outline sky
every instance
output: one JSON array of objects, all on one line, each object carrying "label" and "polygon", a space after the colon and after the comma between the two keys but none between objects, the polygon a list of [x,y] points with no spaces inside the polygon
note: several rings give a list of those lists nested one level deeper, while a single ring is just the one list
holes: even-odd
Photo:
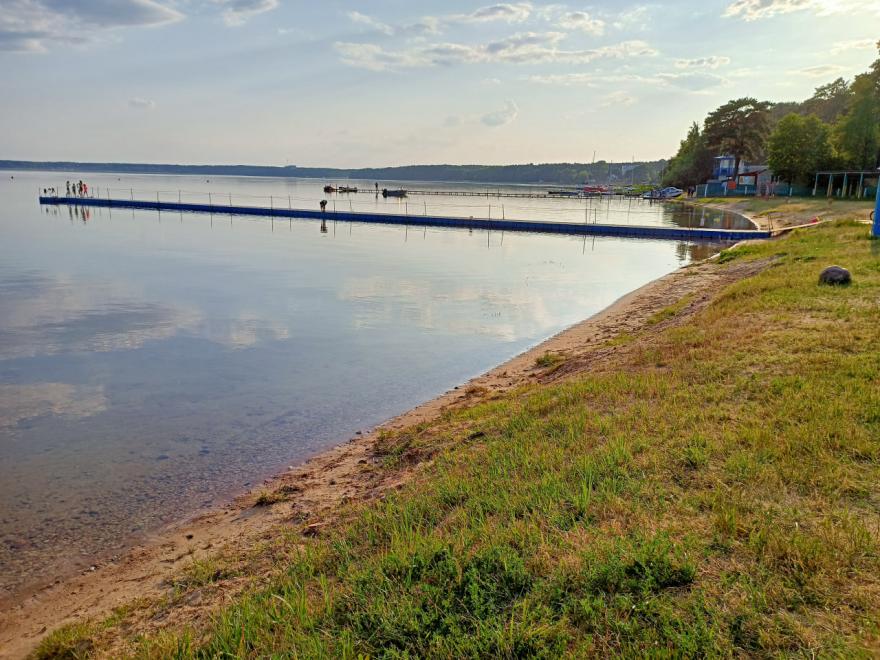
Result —
[{"label": "sky", "polygon": [[803,100],[820,84],[863,72],[878,55],[875,44],[880,35],[880,0],[705,0],[701,2],[518,2],[490,4],[484,2],[377,0],[373,2],[274,0],[0,0],[0,159],[350,167],[425,164],[576,162],[650,160],[672,156],[689,125],[729,99],[747,96],[776,101]]}]

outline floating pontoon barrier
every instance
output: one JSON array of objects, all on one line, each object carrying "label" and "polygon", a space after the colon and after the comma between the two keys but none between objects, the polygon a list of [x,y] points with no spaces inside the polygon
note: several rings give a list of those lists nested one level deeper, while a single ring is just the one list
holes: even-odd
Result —
[{"label": "floating pontoon barrier", "polygon": [[39,196],[40,204],[120,208],[229,215],[266,216],[413,226],[426,226],[542,233],[703,241],[734,241],[769,238],[771,232],[759,230],[730,230],[724,229],[579,223],[550,221],[500,220],[486,218],[388,214],[388,213],[272,208],[217,204],[204,204],[158,201],[55,196]]}]

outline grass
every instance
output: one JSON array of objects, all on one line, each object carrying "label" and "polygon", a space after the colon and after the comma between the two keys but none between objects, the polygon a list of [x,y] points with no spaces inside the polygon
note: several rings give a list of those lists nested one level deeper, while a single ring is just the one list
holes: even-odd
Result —
[{"label": "grass", "polygon": [[[395,465],[414,455],[429,458],[411,482],[379,501],[349,504],[340,523],[315,538],[291,539],[286,557],[269,581],[238,596],[208,623],[191,629],[182,624],[140,637],[115,627],[129,654],[141,657],[339,657],[778,656],[874,657],[880,650],[880,356],[880,249],[861,224],[836,223],[796,232],[783,239],[729,250],[721,263],[776,257],[764,272],[725,288],[706,308],[643,341],[637,332],[616,346],[615,367],[578,374],[561,383],[529,387],[449,413],[436,422],[383,438]],[[70,652],[93,653],[94,634],[86,627],[59,631],[45,642],[40,657],[77,657]],[[848,288],[819,287],[818,272],[835,262],[854,273]],[[217,575],[214,565],[194,571],[196,580]],[[678,301],[663,319],[680,314],[686,303]]]},{"label": "grass", "polygon": [[664,308],[647,319],[648,325],[655,325],[675,317],[687,307],[692,301],[694,297],[693,294],[687,294],[674,303]]},{"label": "grass", "polygon": [[558,353],[547,351],[535,359],[535,366],[544,369],[551,369],[559,366],[565,361],[565,357]]}]

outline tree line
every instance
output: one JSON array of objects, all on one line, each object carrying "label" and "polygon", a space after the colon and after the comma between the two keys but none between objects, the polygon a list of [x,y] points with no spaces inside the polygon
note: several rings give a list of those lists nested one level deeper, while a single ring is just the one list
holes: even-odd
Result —
[{"label": "tree line", "polygon": [[557,163],[502,165],[418,165],[377,168],[357,168],[351,169],[287,166],[224,165],[188,165],[119,163],[42,162],[0,160],[0,170],[47,170],[51,171],[222,176],[249,176],[317,178],[330,182],[348,179],[358,179],[372,181],[435,181],[489,184],[505,184],[582,185],[586,183],[653,183],[658,181],[666,164],[665,160],[630,163],[610,163],[603,160],[592,163]]},{"label": "tree line", "polygon": [[822,170],[875,170],[880,162],[880,57],[867,70],[850,81],[839,78],[815,89],[813,96],[802,102],[770,102],[748,97],[731,100],[710,113],[701,126],[694,122],[669,163],[663,177],[664,184],[685,187],[705,182],[712,174],[714,157],[725,153],[734,157],[736,172],[741,161],[766,163],[778,179],[794,185],[811,183],[815,172]]}]

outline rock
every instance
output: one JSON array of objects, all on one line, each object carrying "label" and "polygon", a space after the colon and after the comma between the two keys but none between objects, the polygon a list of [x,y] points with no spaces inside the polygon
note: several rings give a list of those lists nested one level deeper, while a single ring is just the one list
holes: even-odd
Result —
[{"label": "rock", "polygon": [[845,286],[851,284],[851,273],[846,269],[835,264],[824,269],[821,273],[819,279],[820,284]]}]

